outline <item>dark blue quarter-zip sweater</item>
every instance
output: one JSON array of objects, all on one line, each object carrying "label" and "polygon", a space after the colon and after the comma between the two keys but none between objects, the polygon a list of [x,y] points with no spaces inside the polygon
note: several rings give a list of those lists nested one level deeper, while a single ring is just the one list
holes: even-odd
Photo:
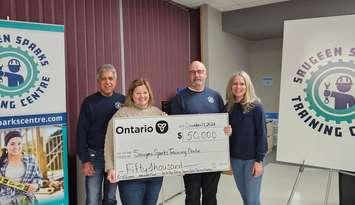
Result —
[{"label": "dark blue quarter-zip sweater", "polygon": [[104,96],[99,92],[97,92],[85,98],[81,106],[80,113],[77,126],[77,152],[80,159],[82,163],[89,161],[89,153],[88,149],[96,150],[96,151],[104,149],[105,137],[108,122],[114,114],[119,108],[120,104],[124,103],[125,97],[122,95],[114,92],[112,96]]},{"label": "dark blue quarter-zip sweater", "polygon": [[263,161],[264,158],[267,151],[267,144],[266,131],[265,116],[262,105],[260,103],[256,103],[254,107],[248,112],[244,113],[241,104],[235,103],[233,107],[229,114],[229,122],[232,127],[232,134],[230,137],[230,154],[232,158],[236,158],[245,160],[254,159],[258,162]]},{"label": "dark blue quarter-zip sweater", "polygon": [[182,90],[173,98],[171,106],[171,114],[192,114],[215,113],[223,113],[225,109],[224,110],[224,105],[223,100],[219,93],[209,88],[205,88],[203,91],[199,92],[193,91],[187,87]]}]

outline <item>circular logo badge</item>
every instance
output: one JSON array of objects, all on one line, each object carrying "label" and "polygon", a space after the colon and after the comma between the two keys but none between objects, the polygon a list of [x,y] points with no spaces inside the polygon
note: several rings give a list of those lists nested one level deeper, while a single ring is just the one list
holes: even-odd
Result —
[{"label": "circular logo badge", "polygon": [[306,96],[305,100],[309,103],[309,108],[314,111],[317,116],[321,116],[327,121],[333,121],[340,125],[341,122],[352,123],[355,117],[355,100],[354,96],[355,90],[354,86],[355,74],[355,64],[351,61],[347,62],[340,60],[337,62],[329,62],[323,66],[319,66],[319,69],[311,75],[311,76],[306,82],[306,88],[305,90]]},{"label": "circular logo badge", "polygon": [[38,81],[38,73],[39,75],[38,65],[35,61],[33,56],[29,55],[27,51],[24,51],[19,47],[16,48],[11,46],[5,47],[0,46],[0,93],[1,97],[8,96],[12,98],[15,96],[21,96],[25,93],[30,91],[30,89],[34,87],[36,82]]},{"label": "circular logo badge", "polygon": [[213,97],[212,96],[208,96],[208,98],[207,98],[209,103],[214,103],[215,101]]}]

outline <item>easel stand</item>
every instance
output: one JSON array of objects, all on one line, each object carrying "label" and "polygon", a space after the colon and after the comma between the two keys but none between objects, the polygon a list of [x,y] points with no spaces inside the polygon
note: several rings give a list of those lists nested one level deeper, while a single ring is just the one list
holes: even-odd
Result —
[{"label": "easel stand", "polygon": [[303,161],[303,162],[300,166],[298,172],[295,182],[291,191],[291,193],[287,202],[287,205],[290,205],[292,201],[295,191],[298,185],[302,174],[304,170],[304,165],[305,161]]},{"label": "easel stand", "polygon": [[[301,165],[300,165],[299,169],[295,182],[291,191],[291,193],[287,202],[287,205],[291,205],[292,201],[296,188],[297,188],[302,175],[305,167],[305,159]],[[326,190],[325,198],[324,199],[324,205],[327,205],[328,203],[329,195],[332,181],[332,177],[334,172],[338,173],[340,171],[333,169],[328,169],[329,171],[327,183]]]}]

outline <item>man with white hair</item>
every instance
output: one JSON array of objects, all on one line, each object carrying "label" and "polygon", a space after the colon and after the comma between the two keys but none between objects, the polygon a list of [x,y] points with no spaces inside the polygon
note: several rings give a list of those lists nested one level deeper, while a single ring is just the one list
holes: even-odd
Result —
[{"label": "man with white hair", "polygon": [[[98,68],[96,75],[98,87],[99,91],[85,98],[81,106],[77,129],[77,152],[82,164],[81,167],[82,172],[85,176],[86,194],[86,205],[117,205],[116,197],[117,183],[110,183],[106,178],[104,156],[104,148],[107,126],[109,121],[115,112],[119,109],[121,104],[124,103],[125,97],[122,95],[114,91],[117,81],[117,75],[116,70],[112,64],[104,64]],[[102,197],[102,182],[104,185],[104,192]]]}]

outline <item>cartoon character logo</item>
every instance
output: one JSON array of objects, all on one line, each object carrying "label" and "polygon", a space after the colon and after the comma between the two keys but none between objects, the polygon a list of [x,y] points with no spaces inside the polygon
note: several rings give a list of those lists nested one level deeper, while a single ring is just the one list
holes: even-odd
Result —
[{"label": "cartoon character logo", "polygon": [[337,91],[331,91],[328,89],[330,85],[330,82],[325,84],[326,89],[324,91],[325,101],[323,102],[328,103],[329,103],[329,97],[333,97],[335,99],[334,108],[337,109],[347,109],[355,105],[355,99],[353,95],[349,94],[347,94],[351,89],[353,84],[352,81],[352,76],[342,75],[341,76],[337,78],[336,83],[335,83]]},{"label": "cartoon character logo", "polygon": [[305,100],[309,103],[309,108],[314,111],[317,116],[321,116],[327,121],[334,121],[338,124],[342,122],[352,123],[355,117],[355,90],[353,85],[353,81],[355,78],[355,65],[352,60],[348,62],[341,60],[334,62],[328,62],[326,65],[320,66],[318,70],[314,72],[306,82],[306,89],[305,87],[306,96]]},{"label": "cartoon character logo", "polygon": [[39,71],[38,68],[38,63],[34,59],[28,52],[24,51],[19,47],[15,48],[11,46],[6,47],[0,46],[0,96],[5,97],[7,96],[11,98],[15,96],[21,96],[25,93],[30,91],[35,85],[38,80]]},{"label": "cartoon character logo", "polygon": [[18,86],[24,82],[23,76],[20,74],[16,74],[20,71],[21,65],[20,61],[16,59],[10,59],[8,62],[8,68],[9,72],[3,71],[3,65],[0,66],[0,76],[2,80],[2,77],[7,77],[8,87],[14,87]]}]

